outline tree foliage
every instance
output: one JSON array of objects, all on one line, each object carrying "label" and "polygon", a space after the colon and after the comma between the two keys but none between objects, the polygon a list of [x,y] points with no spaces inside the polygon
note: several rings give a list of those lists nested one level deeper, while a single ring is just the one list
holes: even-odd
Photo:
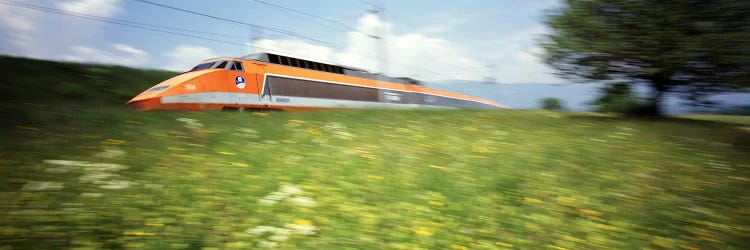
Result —
[{"label": "tree foliage", "polygon": [[541,102],[541,106],[543,109],[550,110],[562,110],[563,108],[562,102],[559,99],[555,98],[545,98],[540,101]]},{"label": "tree foliage", "polygon": [[545,50],[545,62],[557,70],[560,75],[568,79],[584,82],[615,80],[631,83],[647,83],[653,90],[653,94],[649,99],[651,113],[658,114],[660,101],[665,92],[685,92],[691,99],[700,100],[712,93],[746,88],[750,86],[750,0],[693,0],[671,1],[645,0],[566,0],[562,7],[549,13],[545,21],[552,32],[544,38],[542,45]]},{"label": "tree foliage", "polygon": [[638,97],[633,91],[630,85],[623,83],[614,83],[602,88],[600,91],[600,96],[590,104],[595,106],[597,112],[617,113],[626,114],[633,114],[639,112],[641,107]]}]

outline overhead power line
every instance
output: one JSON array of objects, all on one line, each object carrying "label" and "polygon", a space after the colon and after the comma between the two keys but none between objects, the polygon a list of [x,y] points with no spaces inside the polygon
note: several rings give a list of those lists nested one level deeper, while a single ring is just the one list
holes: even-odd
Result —
[{"label": "overhead power line", "polygon": [[150,1],[146,0],[134,0],[136,1],[151,5],[174,10],[192,14],[206,17],[227,22],[238,24],[246,26],[270,31],[291,36],[327,44],[332,45],[337,45],[331,42],[321,40],[298,34],[292,31],[263,26],[235,20],[229,19],[207,14],[181,8],[163,4]]},{"label": "overhead power line", "polygon": [[253,0],[256,2],[266,5],[292,12],[306,16],[314,18],[328,22],[334,24],[339,25],[349,30],[354,31],[358,31],[357,29],[347,25],[339,21],[309,13],[309,12],[302,11],[290,8],[276,4],[263,1],[259,0]]},{"label": "overhead power line", "polygon": [[[72,12],[51,8],[35,5],[4,1],[0,0],[0,4],[2,4],[35,10],[44,12],[57,14],[76,17],[96,21],[142,29],[168,34],[205,40],[210,41],[239,46],[245,48],[249,47],[269,51],[274,51],[283,54],[293,55],[299,57],[304,57],[304,56],[287,52],[281,50],[273,49],[235,42],[216,39],[198,36],[176,32],[154,28],[146,27],[139,25],[127,23],[128,21],[119,21],[112,19]],[[141,25],[155,26],[157,25],[143,24]],[[325,62],[329,64],[333,62]]]},{"label": "overhead power line", "polygon": [[[184,29],[150,24],[119,19],[108,18],[99,16],[90,15],[30,4],[11,2],[0,0],[0,4],[2,4],[56,14],[75,17],[89,20],[118,25],[172,35],[192,38],[209,41],[238,46],[245,48],[249,47],[267,51],[275,52],[302,58],[305,58],[305,56],[281,50],[268,48],[246,44],[235,42],[211,38],[199,36],[166,30],[162,29],[171,29],[204,34],[231,37],[229,35],[193,30]],[[406,67],[424,72],[428,72],[435,75],[446,76],[445,74],[424,68],[413,66],[406,66]],[[333,64],[338,64],[333,62],[324,60],[315,60],[318,61]],[[243,36],[238,38],[246,39]]]}]

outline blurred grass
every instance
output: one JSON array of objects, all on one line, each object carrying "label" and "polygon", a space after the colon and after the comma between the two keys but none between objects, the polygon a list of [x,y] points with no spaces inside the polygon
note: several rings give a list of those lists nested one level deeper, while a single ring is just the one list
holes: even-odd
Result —
[{"label": "blurred grass", "polygon": [[[745,195],[750,187],[750,133],[740,124],[673,118],[643,120],[582,113],[560,113],[544,111],[392,110],[357,110],[285,113],[169,112],[135,112],[124,107],[128,97],[113,93],[130,89],[133,95],[171,73],[133,70],[117,67],[46,63],[44,68],[77,68],[53,73],[60,82],[76,82],[90,99],[60,97],[61,92],[41,93],[46,99],[27,99],[32,94],[61,87],[53,81],[36,89],[19,89],[17,83],[37,84],[41,71],[25,68],[5,82],[16,87],[3,89],[3,106],[22,114],[23,120],[9,115],[0,134],[0,193],[0,247],[26,249],[87,248],[211,249],[264,247],[318,249],[749,249],[750,198]],[[131,74],[129,83],[112,92],[89,87],[93,82],[64,81],[92,68],[103,68],[102,79],[117,79],[119,73]],[[272,198],[296,187],[302,190],[285,198]],[[118,164],[128,167],[118,171],[103,163]],[[306,231],[283,231],[306,226]],[[263,234],[260,226],[274,227]],[[309,197],[309,203],[297,201]]]}]

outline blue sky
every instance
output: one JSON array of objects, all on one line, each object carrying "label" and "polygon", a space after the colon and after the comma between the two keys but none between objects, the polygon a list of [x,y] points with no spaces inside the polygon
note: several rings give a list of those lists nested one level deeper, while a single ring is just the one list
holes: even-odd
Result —
[{"label": "blue sky", "polygon": [[[0,31],[4,34],[0,44],[0,53],[48,59],[115,64],[146,68],[185,70],[204,59],[222,56],[239,56],[268,49],[294,56],[358,67],[399,76],[408,76],[431,81],[454,79],[476,80],[491,77],[502,83],[562,83],[538,59],[540,51],[535,41],[546,31],[541,21],[544,11],[558,7],[558,0],[510,1],[421,1],[369,0],[386,6],[385,20],[367,12],[372,7],[357,0],[324,0],[320,1],[282,0],[267,2],[338,21],[341,25],[280,9],[251,0],[233,1],[191,1],[151,0],[159,3],[290,32],[328,42],[322,43],[167,9],[132,0],[2,0],[9,2],[28,4],[88,15],[230,35],[223,37],[172,30],[176,32],[232,42],[236,45],[179,36],[17,7],[0,3]],[[385,34],[386,63],[379,63],[377,42],[366,34]]]}]

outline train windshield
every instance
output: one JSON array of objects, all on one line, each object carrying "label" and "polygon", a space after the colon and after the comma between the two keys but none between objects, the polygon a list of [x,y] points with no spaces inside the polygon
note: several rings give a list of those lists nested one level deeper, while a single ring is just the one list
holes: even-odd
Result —
[{"label": "train windshield", "polygon": [[200,70],[209,68],[216,62],[209,62],[207,63],[203,63],[196,66],[189,71],[193,71]]}]

